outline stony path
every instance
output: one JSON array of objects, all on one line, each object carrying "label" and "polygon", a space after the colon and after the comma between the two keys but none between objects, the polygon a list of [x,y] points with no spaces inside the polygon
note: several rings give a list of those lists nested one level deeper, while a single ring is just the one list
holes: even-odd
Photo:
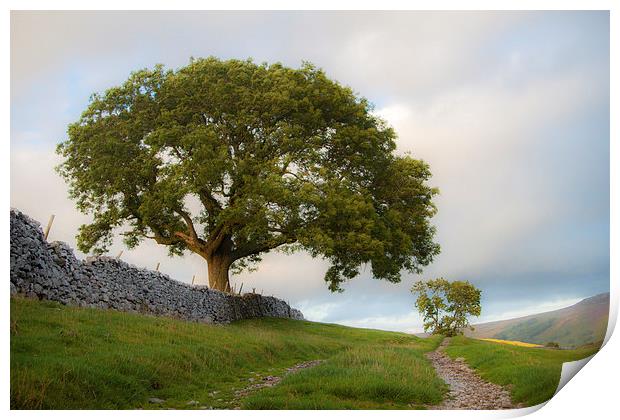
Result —
[{"label": "stony path", "polygon": [[430,360],[438,375],[450,388],[449,394],[444,402],[437,406],[428,407],[434,409],[484,409],[488,410],[518,408],[517,405],[512,404],[510,393],[501,386],[485,381],[479,376],[465,362],[463,358],[452,359],[443,351],[449,343],[449,338],[446,338],[436,350],[425,355]]},{"label": "stony path", "polygon": [[240,409],[239,403],[241,399],[263,388],[273,387],[279,383],[286,376],[298,372],[298,371],[316,366],[323,362],[323,360],[313,360],[300,363],[294,366],[287,368],[285,373],[281,376],[266,376],[259,379],[252,378],[248,379],[253,383],[247,387],[240,390],[235,391],[234,409]]}]

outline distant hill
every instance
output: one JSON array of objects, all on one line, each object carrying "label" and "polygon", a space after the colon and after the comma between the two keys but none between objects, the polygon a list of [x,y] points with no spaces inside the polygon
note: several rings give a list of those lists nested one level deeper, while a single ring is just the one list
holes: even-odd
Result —
[{"label": "distant hill", "polygon": [[506,340],[515,340],[543,345],[549,342],[557,342],[563,347],[576,347],[590,343],[603,341],[606,331],[609,312],[609,293],[603,293],[583,300],[571,306],[558,310],[511,319],[474,325],[475,331],[467,331],[465,335],[476,338],[492,338]]}]

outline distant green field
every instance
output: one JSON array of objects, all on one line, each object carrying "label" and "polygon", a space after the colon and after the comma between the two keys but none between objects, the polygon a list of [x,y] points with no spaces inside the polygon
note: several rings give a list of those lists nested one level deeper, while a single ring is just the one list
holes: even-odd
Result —
[{"label": "distant green field", "polygon": [[513,340],[544,345],[550,342],[555,342],[565,348],[576,348],[584,345],[602,342],[606,333],[609,314],[609,293],[603,293],[583,300],[571,306],[553,311],[531,315],[523,317],[474,325],[475,329],[471,331],[466,331],[466,335],[476,338],[492,338],[506,340]]},{"label": "distant green field", "polygon": [[[438,346],[440,337],[424,340],[406,334],[351,328],[335,325],[280,319],[249,320],[223,326],[218,326],[104,310],[67,307],[55,303],[12,298],[11,306],[11,409],[69,409],[188,408],[187,402],[193,400],[207,407],[230,408],[237,404],[233,399],[234,391],[249,386],[249,378],[280,374],[287,368],[300,362],[319,359],[326,360],[323,365],[289,376],[282,384],[282,389],[262,391],[243,402],[243,406],[250,408],[408,408],[412,405],[435,404],[442,400],[445,387],[422,354]],[[167,400],[161,404],[147,403],[151,397]]]},{"label": "distant green field", "polygon": [[587,357],[598,351],[598,347],[587,347],[575,350],[555,350],[540,348],[530,348],[496,343],[462,337],[453,337],[451,343],[446,351],[451,358],[464,357],[467,363],[479,373],[481,377],[491,382],[506,386],[511,392],[514,402],[530,406],[544,402],[550,399],[554,394],[560,379],[562,363],[582,359]]}]

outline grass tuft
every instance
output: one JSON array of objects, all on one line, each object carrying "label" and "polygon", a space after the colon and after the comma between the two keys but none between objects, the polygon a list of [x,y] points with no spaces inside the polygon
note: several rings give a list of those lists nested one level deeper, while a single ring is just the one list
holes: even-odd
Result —
[{"label": "grass tuft", "polygon": [[367,345],[349,349],[331,358],[317,367],[285,378],[280,385],[260,392],[247,398],[243,404],[243,408],[254,409],[268,408],[299,409],[362,408],[366,409],[409,408],[419,405],[432,405],[440,403],[447,389],[423,355],[426,351],[431,351],[439,345],[442,337],[433,337],[425,340],[412,340],[407,344],[389,345],[385,343],[378,345]]}]

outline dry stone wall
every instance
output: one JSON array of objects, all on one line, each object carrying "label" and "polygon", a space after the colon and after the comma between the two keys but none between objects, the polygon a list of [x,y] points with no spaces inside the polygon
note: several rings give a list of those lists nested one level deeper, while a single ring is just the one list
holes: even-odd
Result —
[{"label": "dry stone wall", "polygon": [[226,323],[241,319],[261,317],[273,317],[303,319],[303,314],[280,299],[249,293],[241,296],[228,294],[201,286],[193,286],[174,280],[162,273],[138,268],[118,259],[107,257],[93,257],[83,261],[76,259],[73,250],[64,242],[48,243],[44,238],[40,224],[18,210],[10,209],[10,271],[11,293],[55,301],[69,305],[115,309],[123,311],[138,312],[212,323]]}]

